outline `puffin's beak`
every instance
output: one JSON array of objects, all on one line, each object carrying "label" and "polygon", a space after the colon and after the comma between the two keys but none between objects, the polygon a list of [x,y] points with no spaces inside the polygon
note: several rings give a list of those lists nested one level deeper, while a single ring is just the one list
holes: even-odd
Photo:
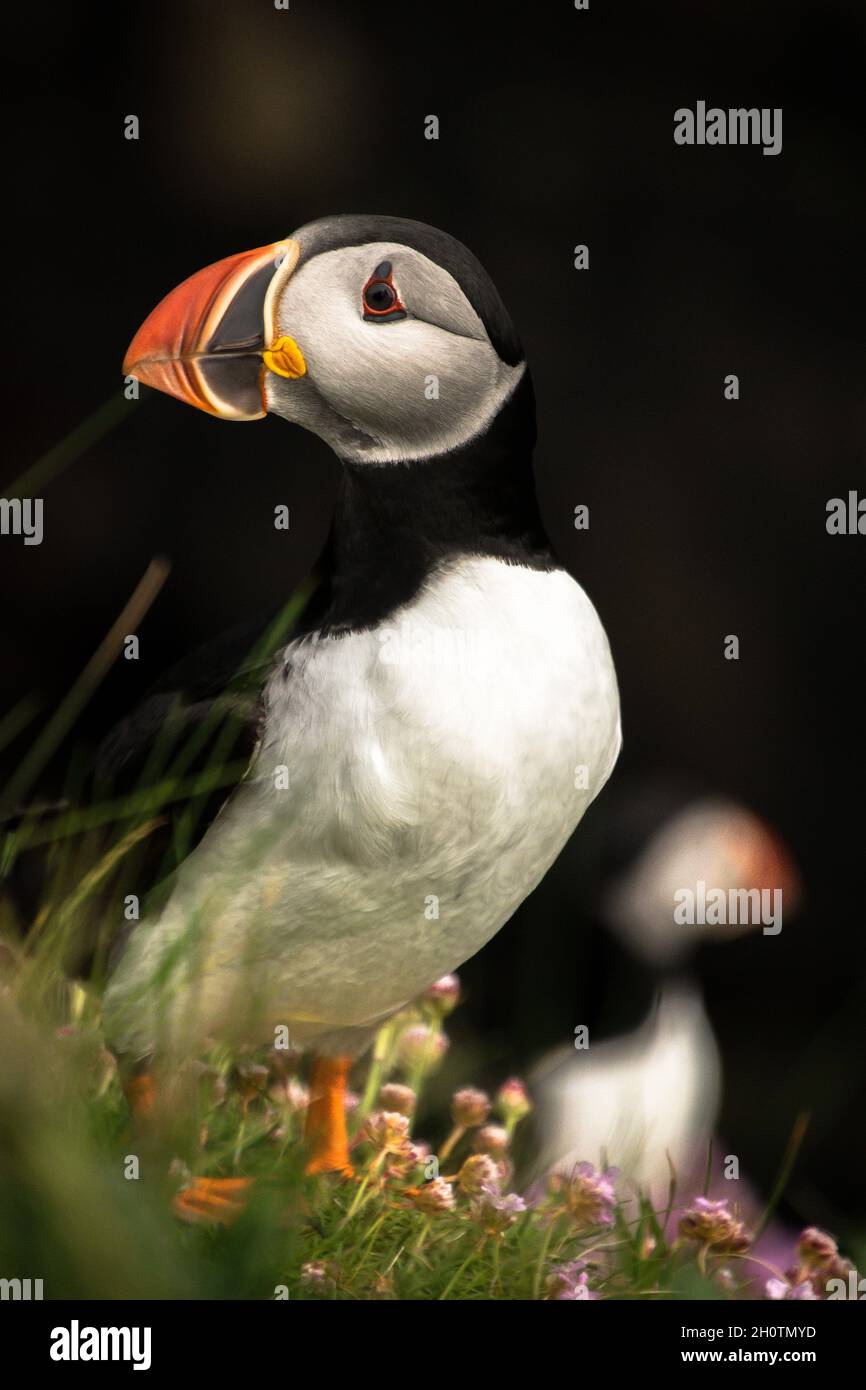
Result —
[{"label": "puffin's beak", "polygon": [[291,337],[276,337],[275,308],[279,293],[296,266],[300,251],[299,243],[290,238],[223,259],[194,274],[166,296],[142,324],[129,347],[123,366],[124,374],[226,420],[253,420],[266,415],[264,381],[266,369],[291,378],[303,376],[307,369],[300,349]]}]

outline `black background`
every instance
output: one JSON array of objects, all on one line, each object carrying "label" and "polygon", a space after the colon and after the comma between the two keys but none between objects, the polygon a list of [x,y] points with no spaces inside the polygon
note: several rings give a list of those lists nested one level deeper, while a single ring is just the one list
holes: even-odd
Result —
[{"label": "black background", "polygon": [[[331,212],[385,212],[432,222],[466,241],[489,269],[519,326],[533,371],[539,407],[538,483],[545,519],[562,556],[597,604],[610,637],[621,683],[625,747],[616,780],[679,772],[743,800],[780,827],[804,871],[807,911],[778,938],[759,937],[704,954],[701,971],[728,1065],[723,1130],[752,1173],[767,1185],[799,1108],[815,1112],[792,1198],[800,1213],[837,1229],[864,1206],[864,991],[862,683],[865,538],[826,535],[826,500],[866,486],[864,463],[864,12],[858,3],[601,4],[391,6],[175,0],[171,4],[13,7],[5,12],[3,372],[8,433],[1,480],[9,483],[119,389],[120,360],[135,329],[163,294],[197,268]],[[46,487],[43,546],[2,539],[2,709],[30,691],[59,701],[156,552],[172,558],[172,577],[142,628],[142,660],[120,663],[78,723],[75,742],[86,749],[188,647],[286,596],[313,562],[326,533],[337,468],[323,443],[276,420],[231,427],[146,392],[127,420]],[[517,1068],[617,995],[617,980],[580,911],[554,920],[532,902],[462,974],[471,996],[453,1031],[484,1036],[489,1077]],[[710,105],[783,107],[783,150],[675,147],[672,112],[701,98]],[[273,530],[275,503],[291,505],[291,532]],[[724,634],[741,636],[740,662],[722,660]],[[574,244],[590,245],[590,271],[573,270]],[[575,504],[590,505],[590,531],[573,531]],[[723,399],[723,377],[739,375],[741,400]],[[427,113],[441,121],[438,143],[422,137]],[[141,139],[124,139],[124,116],[140,117]],[[604,796],[587,819],[604,820]],[[63,755],[47,780],[62,781]]]}]

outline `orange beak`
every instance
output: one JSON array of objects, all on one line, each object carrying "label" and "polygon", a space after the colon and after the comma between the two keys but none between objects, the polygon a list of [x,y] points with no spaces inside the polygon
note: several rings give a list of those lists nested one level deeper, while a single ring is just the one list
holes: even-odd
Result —
[{"label": "orange beak", "polygon": [[794,914],[800,905],[802,898],[802,880],[798,867],[785,843],[777,832],[758,816],[750,812],[732,818],[728,838],[728,848],[730,859],[736,870],[731,886],[750,889],[780,890],[783,895],[786,913]]},{"label": "orange beak", "polygon": [[191,276],[164,298],[142,324],[129,347],[123,365],[123,373],[225,420],[253,420],[266,415],[265,375],[268,370],[289,378],[301,377],[307,371],[302,352],[292,338],[276,336],[276,306],[280,292],[294,270],[301,250],[298,242],[290,238],[220,260]]}]

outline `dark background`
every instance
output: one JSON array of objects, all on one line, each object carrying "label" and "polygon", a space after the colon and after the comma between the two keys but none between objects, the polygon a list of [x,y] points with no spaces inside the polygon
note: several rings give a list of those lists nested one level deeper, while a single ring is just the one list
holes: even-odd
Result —
[{"label": "dark background", "polygon": [[[826,535],[826,499],[866,485],[863,462],[865,14],[857,3],[604,6],[403,6],[236,0],[11,9],[6,11],[4,361],[8,442],[0,481],[8,484],[118,390],[121,358],[135,328],[166,291],[208,261],[282,236],[323,213],[380,211],[433,222],[467,242],[492,273],[523,335],[539,399],[537,474],[544,515],[561,555],[601,610],[621,679],[625,748],[612,788],[660,772],[682,774],[742,800],[780,827],[805,875],[806,911],[777,938],[755,937],[702,955],[701,972],[728,1066],[723,1131],[760,1183],[769,1184],[799,1108],[814,1117],[791,1198],[799,1213],[838,1229],[864,1208],[864,1008],[862,658],[865,538]],[[126,420],[46,486],[44,545],[2,539],[2,710],[33,691],[52,709],[110,625],[154,553],[169,555],[173,574],[143,626],[141,661],[120,662],[77,724],[75,745],[87,751],[165,667],[198,642],[287,596],[314,560],[326,533],[337,468],[323,443],[276,420],[232,427],[147,392]],[[453,1022],[458,1037],[484,1036],[490,1078],[524,1066],[544,1045],[565,1040],[618,992],[616,957],[596,942],[591,897],[570,854],[554,873],[547,900],[576,907],[556,917],[533,901],[463,973],[470,1000]],[[696,104],[783,107],[783,153],[765,158],[759,148],[680,148],[673,144],[673,110]],[[291,505],[291,532],[273,530],[275,503]],[[724,634],[741,636],[740,662],[722,660]],[[590,505],[590,531],[573,531],[575,504]],[[589,244],[590,271],[574,271],[572,247]],[[723,377],[736,371],[742,399],[723,400]],[[439,142],[422,138],[426,114],[440,116]],[[141,118],[139,142],[124,140],[124,116]],[[606,816],[604,795],[587,818],[598,833]],[[5,757],[11,767],[27,745],[26,732]],[[62,782],[63,754],[46,779]]]}]

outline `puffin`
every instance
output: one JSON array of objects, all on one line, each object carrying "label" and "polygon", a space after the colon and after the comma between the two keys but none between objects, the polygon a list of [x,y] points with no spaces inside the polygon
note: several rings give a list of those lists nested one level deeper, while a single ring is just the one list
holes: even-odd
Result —
[{"label": "puffin", "polygon": [[[616,940],[616,1013],[639,1010],[637,1020],[597,1042],[594,1032],[591,1047],[557,1046],[530,1071],[529,1083],[536,1102],[533,1180],[549,1173],[570,1173],[579,1162],[615,1163],[625,1179],[664,1209],[673,1169],[680,1192],[704,1181],[708,1152],[721,1111],[724,1077],[723,1060],[702,986],[717,971],[718,951],[760,926],[755,920],[735,924],[681,923],[674,914],[679,890],[700,881],[727,894],[766,890],[783,896],[786,921],[798,911],[802,895],[800,869],[781,833],[747,805],[712,788],[694,786],[686,776],[644,777],[620,787],[603,805],[608,824],[596,845],[596,909],[599,921]],[[594,874],[584,865],[584,882]]]},{"label": "puffin", "polygon": [[[174,874],[160,906],[134,926],[102,1000],[106,1037],[123,1068],[133,1109],[152,1105],[154,1078],[213,1039],[248,1046],[271,1044],[280,1034],[311,1057],[311,1101],[306,1122],[307,1172],[351,1174],[343,1100],[348,1072],[384,1021],[483,947],[538,884],[611,774],[621,747],[619,695],[608,638],[590,598],[554,555],[537,500],[532,459],[536,433],[533,387],[521,342],[495,285],[475,256],[453,236],[426,224],[394,216],[340,215],[313,221],[281,240],[221,260],[190,276],[162,300],[134,335],[123,373],[221,420],[244,422],[272,416],[311,431],[328,444],[342,465],[331,528],[318,568],[319,583],[299,623],[265,662],[254,663],[253,689],[239,716],[248,734],[246,763]],[[194,1181],[184,1198],[192,1214],[226,1211],[240,1179]],[[167,710],[165,685],[122,733],[146,753]],[[195,720],[220,697],[213,677],[193,670],[176,684]],[[128,756],[116,738],[110,751],[117,764]]]}]

